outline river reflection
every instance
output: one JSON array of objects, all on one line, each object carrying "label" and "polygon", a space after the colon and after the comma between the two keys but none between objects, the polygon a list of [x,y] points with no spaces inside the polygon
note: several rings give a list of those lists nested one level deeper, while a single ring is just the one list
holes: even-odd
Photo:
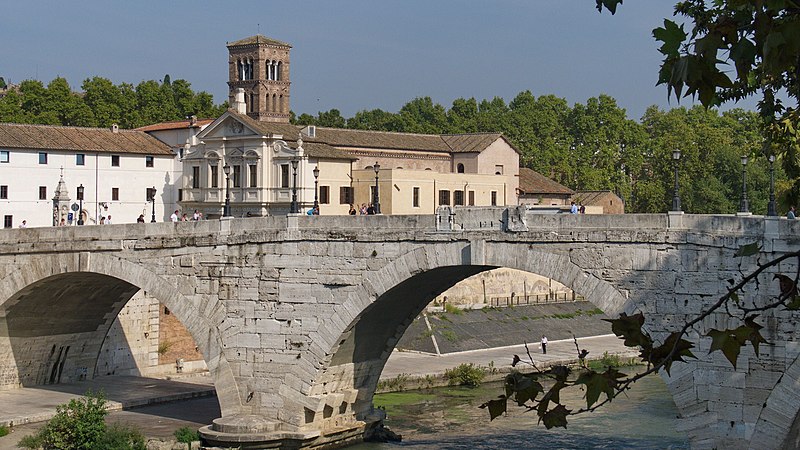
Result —
[{"label": "river reflection", "polygon": [[[677,410],[663,381],[658,376],[651,376],[639,382],[628,394],[595,412],[569,418],[568,428],[547,430],[536,422],[536,415],[510,405],[509,414],[489,422],[488,411],[477,408],[481,403],[502,393],[501,383],[490,383],[475,389],[457,387],[377,395],[374,403],[378,406],[385,406],[388,414],[387,427],[403,435],[403,442],[398,444],[360,444],[351,448],[362,450],[385,450],[401,447],[420,449],[618,449],[689,449],[687,435],[675,431]],[[569,406],[583,401],[581,392],[572,390],[569,397],[562,391],[562,398]]]}]

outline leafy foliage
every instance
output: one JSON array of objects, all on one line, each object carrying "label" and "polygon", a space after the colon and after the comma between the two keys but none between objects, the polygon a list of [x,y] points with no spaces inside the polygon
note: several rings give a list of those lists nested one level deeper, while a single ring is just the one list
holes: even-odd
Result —
[{"label": "leafy foliage", "polygon": [[200,440],[199,434],[197,430],[190,427],[181,427],[174,432],[175,437],[178,442],[190,444],[191,442]]},{"label": "leafy foliage", "polygon": [[[738,0],[721,0],[710,2],[703,0],[686,0],[675,3],[675,14],[686,19],[686,24],[665,18],[663,27],[653,29],[653,36],[661,45],[658,51],[664,56],[659,73],[659,83],[667,86],[668,95],[680,99],[687,96],[697,97],[704,106],[709,107],[753,96],[760,97],[758,105],[761,133],[765,139],[760,152],[766,155],[776,155],[785,172],[794,180],[788,192],[789,202],[795,205],[800,198],[800,107],[800,77],[797,70],[800,65],[800,4],[795,0],[777,0],[749,2]],[[595,0],[598,11],[608,10],[612,15],[623,0]],[[781,97],[787,97],[794,105],[785,106]]]},{"label": "leafy foliage", "polygon": [[484,369],[471,363],[467,364],[465,363],[453,368],[445,371],[445,376],[448,380],[448,385],[459,385],[473,387],[479,386],[485,377],[486,373]]},{"label": "leafy foliage", "polygon": [[107,429],[104,419],[107,413],[106,408],[106,401],[102,393],[95,394],[89,393],[84,397],[70,400],[68,404],[57,405],[57,414],[33,437],[24,439],[18,444],[29,448],[60,449],[87,449],[102,448],[97,446],[103,438]]},{"label": "leafy foliage", "polygon": [[82,93],[73,92],[66,79],[59,77],[54,79],[45,87],[41,81],[25,80],[17,87],[12,87],[5,96],[0,97],[0,122],[79,126],[109,127],[115,123],[124,128],[134,128],[163,121],[180,120],[193,115],[200,117],[216,117],[226,110],[227,104],[214,105],[212,96],[205,92],[194,93],[189,82],[181,79],[170,82],[168,74],[161,83],[153,80],[143,81],[136,86],[125,83],[114,85],[110,80],[99,77],[87,78],[82,85]]}]

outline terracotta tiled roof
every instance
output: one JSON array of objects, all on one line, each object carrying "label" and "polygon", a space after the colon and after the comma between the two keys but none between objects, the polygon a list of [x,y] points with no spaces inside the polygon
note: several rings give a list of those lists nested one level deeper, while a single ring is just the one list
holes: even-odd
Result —
[{"label": "terracotta tiled roof", "polygon": [[574,191],[548,178],[529,168],[520,167],[519,172],[519,188],[522,193],[527,194],[552,194],[573,195]]},{"label": "terracotta tiled roof", "polygon": [[[191,120],[183,120],[181,121],[175,121],[158,123],[141,127],[134,129],[137,131],[142,131],[146,132],[151,131],[157,131],[189,128],[191,124]],[[195,125],[200,127],[212,123],[215,119],[196,119]]]},{"label": "terracotta tiled roof", "polygon": [[260,35],[256,35],[232,42],[227,43],[227,47],[256,44],[261,43],[270,45],[279,46],[291,47],[291,45],[287,43],[273,39],[269,38],[259,34]]},{"label": "terracotta tiled roof", "polygon": [[465,134],[443,135],[441,137],[454,153],[479,153],[493,143],[493,142],[502,137],[502,133],[476,133],[472,134]]},{"label": "terracotta tiled roof", "polygon": [[447,152],[451,151],[440,135],[438,135],[376,131],[355,130],[320,127],[316,127],[316,141],[321,141],[337,147],[353,147],[406,150],[441,152]]},{"label": "terracotta tiled roof", "polygon": [[154,155],[173,155],[170,147],[151,136],[141,131],[129,130],[119,130],[114,133],[111,129],[101,128],[67,127],[61,126],[15,124],[7,123],[0,123],[0,147],[42,150],[59,150],[116,153],[130,153]]},{"label": "terracotta tiled roof", "polygon": [[[482,133],[451,135],[439,135],[332,128],[316,126],[315,138],[303,136],[303,140],[307,143],[323,143],[346,151],[349,148],[358,148],[436,152],[451,153],[480,152],[498,139],[505,139],[501,133]],[[286,123],[259,121],[230,109],[227,112],[255,131],[263,135],[282,135],[285,141],[295,141],[304,127]]]},{"label": "terracotta tiled roof", "polygon": [[290,141],[296,141],[300,134],[300,127],[288,123],[260,121],[254,119],[244,114],[240,114],[231,108],[227,112],[235,118],[253,130],[260,134],[265,136],[276,135],[281,135],[283,140]]},{"label": "terracotta tiled roof", "polygon": [[354,160],[359,159],[350,155],[327,144],[318,142],[311,142],[307,141],[303,143],[303,147],[307,155],[317,158],[326,159],[341,159]]}]

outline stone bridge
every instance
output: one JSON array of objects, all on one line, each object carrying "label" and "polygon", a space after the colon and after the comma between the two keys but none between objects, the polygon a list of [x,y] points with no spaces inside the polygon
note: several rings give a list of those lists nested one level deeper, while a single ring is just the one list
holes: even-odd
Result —
[{"label": "stone bridge", "polygon": [[[434,297],[466,277],[498,267],[519,269],[549,277],[571,288],[609,314],[645,312],[647,330],[655,337],[664,337],[725,292],[727,281],[756,267],[757,257],[734,258],[738,246],[757,241],[763,246],[760,261],[798,249],[800,222],[760,217],[673,215],[537,215],[520,209],[466,208],[438,216],[290,216],[194,222],[0,230],[0,389],[92,378],[103,339],[118,312],[140,288],[161,301],[190,331],[211,372],[223,416],[201,432],[209,443],[241,444],[254,449],[269,445],[316,446],[356,439],[381,416],[372,406],[372,397],[386,359],[410,323]],[[665,377],[694,448],[792,448],[798,435],[800,400],[800,334],[795,325],[798,314],[782,311],[764,316],[766,345],[758,358],[745,347],[735,370],[718,351],[708,356],[709,339],[698,339],[697,360],[673,366],[671,377]],[[760,291],[749,288],[743,302],[779,293],[771,272],[760,277]],[[731,316],[720,314],[710,317],[694,335],[695,339],[709,329],[739,325]],[[777,270],[794,274],[797,260],[786,260]]]}]

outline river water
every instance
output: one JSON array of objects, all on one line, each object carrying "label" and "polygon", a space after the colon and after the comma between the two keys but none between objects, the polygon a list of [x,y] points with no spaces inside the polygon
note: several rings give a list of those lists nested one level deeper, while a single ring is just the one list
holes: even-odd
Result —
[{"label": "river water", "polygon": [[[527,412],[510,404],[509,413],[490,422],[487,410],[477,408],[482,403],[501,394],[503,386],[499,383],[489,383],[474,389],[459,387],[376,395],[374,405],[385,406],[388,416],[386,426],[403,436],[403,442],[396,444],[360,444],[351,448],[362,450],[387,450],[400,448],[421,449],[659,449],[689,449],[689,443],[686,434],[675,431],[677,410],[663,381],[658,376],[650,376],[640,381],[625,395],[594,412],[568,418],[568,427],[548,430],[542,425],[537,425],[535,412]],[[562,390],[562,400],[569,405],[586,405],[581,393],[571,388],[569,396]]]}]

